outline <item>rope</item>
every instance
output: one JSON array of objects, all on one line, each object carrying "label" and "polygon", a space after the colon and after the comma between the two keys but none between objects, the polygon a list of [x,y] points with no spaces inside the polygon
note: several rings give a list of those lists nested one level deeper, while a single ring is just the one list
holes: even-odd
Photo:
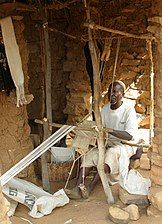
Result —
[{"label": "rope", "polygon": [[[85,182],[85,166],[83,168],[82,179],[82,183],[84,186]],[[85,153],[83,156],[83,163],[85,163]]]},{"label": "rope", "polygon": [[117,46],[116,53],[115,62],[113,72],[113,76],[111,89],[110,100],[111,102],[111,97],[113,88],[113,84],[116,76],[116,71],[118,59],[120,46],[121,42],[121,38],[119,37],[117,42]]},{"label": "rope", "polygon": [[[64,188],[65,189],[66,189],[69,182],[70,178],[71,175],[76,161],[78,161],[83,155],[85,158],[85,154],[86,155],[92,151],[95,147],[93,147],[93,148],[89,150],[89,151],[84,154],[80,155],[79,157],[74,160],[70,171],[66,182]],[[84,175],[83,173],[84,177],[85,175],[84,171],[85,173],[85,169],[83,167],[83,171]],[[83,183],[84,185],[84,180]],[[83,176],[82,175],[82,177],[83,177]]]}]

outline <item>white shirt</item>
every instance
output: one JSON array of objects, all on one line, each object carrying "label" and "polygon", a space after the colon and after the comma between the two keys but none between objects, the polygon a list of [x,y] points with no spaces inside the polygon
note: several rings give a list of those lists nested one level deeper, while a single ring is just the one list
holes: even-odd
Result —
[{"label": "white shirt", "polygon": [[[128,103],[124,101],[123,101],[122,105],[118,108],[114,110],[113,111],[110,107],[110,103],[106,104],[102,109],[101,111],[102,123],[103,127],[110,128],[115,130],[124,131],[128,132],[132,137],[133,142],[134,141],[138,141],[138,127],[136,113],[134,107]],[[119,140],[119,139],[111,135],[109,135],[109,139],[112,140]]]}]

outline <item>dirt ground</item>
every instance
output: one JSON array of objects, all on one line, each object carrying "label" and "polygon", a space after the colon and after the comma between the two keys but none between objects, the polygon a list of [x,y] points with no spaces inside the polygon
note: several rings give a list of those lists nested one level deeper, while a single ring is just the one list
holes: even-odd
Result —
[{"label": "dirt ground", "polygon": [[[103,190],[101,184],[99,184],[89,198],[89,199],[77,201],[71,200],[69,204],[61,208],[57,208],[49,215],[39,219],[34,219],[29,216],[28,213],[29,210],[24,206],[23,205],[19,205],[16,211],[15,216],[11,218],[12,223],[15,224],[23,224],[27,223],[34,224],[69,224],[67,223],[74,224],[112,224],[112,222],[108,219],[107,215],[108,207]],[[131,221],[130,224],[136,224],[134,223],[143,224],[162,224],[162,216],[157,218],[152,217],[148,217],[146,214],[146,208],[148,207],[139,207],[140,213],[141,218],[137,221]],[[118,191],[119,187],[117,184],[112,187],[114,198],[115,196],[116,204],[117,204],[124,207],[124,206],[118,198]],[[58,189],[58,184],[55,184],[55,189]]]}]

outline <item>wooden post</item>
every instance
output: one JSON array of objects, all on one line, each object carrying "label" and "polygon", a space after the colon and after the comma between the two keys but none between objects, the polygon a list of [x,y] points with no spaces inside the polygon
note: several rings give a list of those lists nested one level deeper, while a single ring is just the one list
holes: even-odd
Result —
[{"label": "wooden post", "polygon": [[[101,86],[99,74],[99,58],[97,54],[94,41],[92,35],[92,31],[88,26],[89,45],[92,62],[93,67],[94,85],[94,111],[96,123],[98,130],[98,138],[97,140],[99,152],[99,158],[97,168],[99,174],[101,179],[104,190],[108,203],[114,203],[114,199],[109,185],[107,177],[104,171],[105,155],[104,135],[104,133],[102,129],[102,124],[100,111],[99,104],[100,106],[101,92]],[[88,6],[87,5],[86,0],[84,0],[86,11],[88,21],[90,21],[90,11]]]},{"label": "wooden post", "polygon": [[152,47],[152,43],[150,39],[147,43],[148,45],[148,50],[150,61],[150,97],[151,101],[150,110],[150,143],[152,143],[152,140],[154,136],[154,69],[153,62]]},{"label": "wooden post", "polygon": [[[44,54],[43,60],[42,62],[44,67],[45,77],[45,103],[44,101],[45,107],[43,107],[44,111],[44,116],[46,113],[46,118],[43,119],[43,130],[44,134],[43,136],[43,140],[45,140],[50,136],[52,132],[52,127],[48,124],[51,123],[52,123],[52,111],[51,92],[51,57],[49,39],[48,26],[47,13],[46,8],[42,6],[40,2],[38,1],[39,10],[43,21],[43,30],[42,34],[44,41],[42,48],[44,48],[42,50]],[[46,159],[47,153],[44,153],[41,157],[42,177],[42,179],[43,189],[49,192],[50,192],[50,185],[48,172],[47,157]]]},{"label": "wooden post", "polygon": [[[43,140],[45,140],[51,135],[52,131],[52,130],[49,125],[49,123],[52,123],[52,110],[51,91],[51,57],[49,39],[48,26],[47,13],[45,8],[45,12],[44,14],[45,16],[43,20],[44,39],[45,53],[45,85],[46,89],[45,93],[46,97],[46,103],[45,101],[46,107],[46,115],[47,119],[44,119],[43,122],[43,126],[44,136]],[[47,157],[46,159],[47,153],[44,153],[41,157],[42,175],[42,179],[43,187],[45,190],[50,192],[50,185],[48,171]]]},{"label": "wooden post", "polygon": [[49,40],[48,26],[48,22],[46,17],[43,22],[44,22],[43,24],[45,47],[45,53],[46,67],[45,76],[46,92],[46,116],[50,124],[51,122],[52,124],[52,109],[51,92],[51,56]]},{"label": "wooden post", "polygon": [[[41,165],[42,175],[42,179],[43,189],[46,191],[50,192],[50,184],[49,179],[48,168],[47,157],[47,153],[43,153],[45,154],[42,154],[41,159]],[[45,141],[50,135],[49,128],[49,124],[47,119],[45,117],[43,120],[43,130],[44,134],[43,141]]]}]

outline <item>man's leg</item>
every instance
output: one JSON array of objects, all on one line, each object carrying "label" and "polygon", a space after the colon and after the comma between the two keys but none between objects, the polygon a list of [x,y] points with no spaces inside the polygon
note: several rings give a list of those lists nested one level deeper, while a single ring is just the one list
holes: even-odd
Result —
[{"label": "man's leg", "polygon": [[[99,176],[98,172],[97,172],[89,186],[89,192],[92,192],[96,185],[100,180],[100,176]],[[104,169],[105,173],[110,173],[110,167],[106,164],[104,164]]]}]

